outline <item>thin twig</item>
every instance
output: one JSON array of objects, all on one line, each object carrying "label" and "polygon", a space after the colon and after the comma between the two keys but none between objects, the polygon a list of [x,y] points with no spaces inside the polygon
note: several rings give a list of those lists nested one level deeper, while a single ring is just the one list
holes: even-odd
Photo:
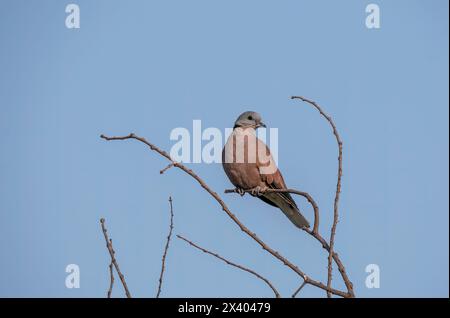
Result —
[{"label": "thin twig", "polygon": [[164,251],[162,258],[161,273],[160,273],[158,289],[157,293],[156,298],[159,298],[161,291],[163,281],[163,277],[165,269],[165,264],[166,258],[168,251],[171,238],[173,229],[174,228],[173,223],[173,215],[174,217],[173,210],[172,199],[173,198],[169,197],[170,211],[170,223],[169,234],[168,234],[166,243]]},{"label": "thin twig", "polygon": [[305,275],[305,273],[278,252],[274,250],[265,243],[254,233],[249,230],[229,209],[219,195],[215,192],[195,173],[182,164],[177,162],[173,162],[170,156],[167,152],[162,150],[149,142],[145,139],[132,133],[125,136],[118,136],[110,137],[103,135],[99,136],[102,138],[109,141],[116,140],[122,140],[135,139],[147,145],[152,150],[164,157],[168,160],[173,163],[173,166],[178,168],[186,173],[196,180],[203,189],[207,192],[218,202],[222,209],[242,231],[258,243],[261,247],[280,261],[285,265],[296,273],[309,284],[313,285],[326,291],[329,291],[334,294],[343,297],[353,297],[350,293],[328,287],[324,284],[318,281],[312,279]]},{"label": "thin twig", "polygon": [[[269,193],[289,193],[296,194],[305,198],[306,198],[313,208],[314,212],[314,222],[313,231],[314,233],[318,233],[319,225],[319,210],[318,206],[314,200],[311,195],[306,192],[300,191],[293,189],[267,189],[262,192]],[[228,189],[223,192],[226,193],[239,193],[237,189]],[[247,193],[251,193],[251,190],[242,190]]]},{"label": "thin twig", "polygon": [[175,165],[172,163],[168,165],[164,168],[165,169],[160,170],[160,174],[164,174],[167,170],[173,167]]},{"label": "thin twig", "polygon": [[[342,167],[342,150],[343,144],[341,140],[340,136],[334,123],[331,117],[325,113],[319,105],[315,102],[301,96],[292,96],[291,99],[299,99],[311,105],[316,108],[319,112],[330,124],[338,146],[338,164],[337,181],[335,197],[334,202],[334,209],[333,224],[331,230],[330,240],[329,247],[328,268],[327,287],[330,288],[332,281],[332,261],[334,246],[335,237],[339,214],[338,213],[339,201],[341,189]],[[327,296],[331,298],[331,293],[327,290]],[[348,290],[351,292],[352,287]]]},{"label": "thin twig", "polygon": [[107,230],[105,224],[105,219],[101,217],[100,221],[106,244],[108,250],[111,258],[111,262],[114,266],[118,274],[123,286],[124,287],[127,298],[131,298],[131,294],[130,293],[127,286],[124,275],[121,272],[118,264],[115,257],[115,252],[112,245],[112,241],[108,237]]},{"label": "thin twig", "polygon": [[279,293],[270,281],[254,271],[241,265],[237,264],[226,259],[218,254],[205,249],[201,247],[189,240],[180,235],[177,235],[178,238],[183,240],[192,246],[202,251],[203,252],[213,256],[221,260],[227,264],[235,267],[252,274],[263,281],[271,288],[274,293],[276,298],[280,298],[281,297]]},{"label": "thin twig", "polygon": [[306,282],[303,282],[299,288],[293,293],[292,298],[295,298],[297,294],[301,291],[306,284]]},{"label": "thin twig", "polygon": [[114,283],[113,265],[112,261],[109,266],[110,276],[110,285],[109,289],[107,293],[107,297],[110,298],[111,298],[112,291]]}]

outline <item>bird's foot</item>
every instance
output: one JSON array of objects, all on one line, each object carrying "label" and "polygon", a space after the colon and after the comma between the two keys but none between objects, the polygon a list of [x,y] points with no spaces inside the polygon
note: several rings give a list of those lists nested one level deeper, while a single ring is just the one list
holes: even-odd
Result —
[{"label": "bird's foot", "polygon": [[235,190],[240,196],[244,196],[245,194],[245,190],[242,188],[238,188],[237,186]]},{"label": "bird's foot", "polygon": [[252,195],[255,196],[262,196],[267,189],[267,187],[255,186],[257,187],[255,187],[251,189],[250,190]]}]

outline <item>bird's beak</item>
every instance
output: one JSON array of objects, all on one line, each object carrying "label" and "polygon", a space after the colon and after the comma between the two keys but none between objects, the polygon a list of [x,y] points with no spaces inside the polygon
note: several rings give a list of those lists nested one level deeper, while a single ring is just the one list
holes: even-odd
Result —
[{"label": "bird's beak", "polygon": [[265,124],[262,122],[260,122],[257,127],[260,128],[258,127],[262,127],[266,128],[266,124]]}]

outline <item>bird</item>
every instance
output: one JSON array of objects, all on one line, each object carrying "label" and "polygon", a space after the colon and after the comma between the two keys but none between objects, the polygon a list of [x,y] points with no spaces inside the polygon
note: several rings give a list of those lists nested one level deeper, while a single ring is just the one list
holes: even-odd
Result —
[{"label": "bird", "polygon": [[246,111],[237,118],[234,124],[233,130],[228,139],[222,151],[222,165],[225,173],[231,182],[236,188],[236,192],[243,195],[247,192],[272,206],[279,208],[289,219],[294,225],[301,229],[311,227],[306,218],[302,215],[296,203],[290,194],[286,192],[267,192],[267,189],[288,189],[282,175],[275,163],[267,145],[256,136],[256,129],[267,126],[263,123],[260,113],[252,111]]}]

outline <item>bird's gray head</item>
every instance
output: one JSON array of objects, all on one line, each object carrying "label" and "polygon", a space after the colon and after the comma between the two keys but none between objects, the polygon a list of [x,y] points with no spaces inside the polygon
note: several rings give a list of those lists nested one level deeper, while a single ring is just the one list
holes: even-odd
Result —
[{"label": "bird's gray head", "polygon": [[266,126],[262,121],[261,115],[256,112],[250,111],[246,111],[239,116],[235,122],[234,127],[234,128],[238,127],[245,128],[250,128],[250,127],[255,129],[261,127],[266,127]]}]

